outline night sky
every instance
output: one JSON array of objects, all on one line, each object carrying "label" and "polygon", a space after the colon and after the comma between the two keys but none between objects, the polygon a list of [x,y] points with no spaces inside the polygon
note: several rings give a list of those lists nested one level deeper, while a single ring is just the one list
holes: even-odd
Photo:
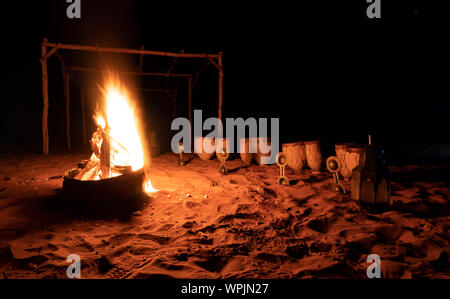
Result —
[{"label": "night sky", "polygon": [[[382,144],[449,143],[450,55],[449,22],[450,5],[448,1],[382,1],[382,20],[369,20],[366,16],[367,1],[315,1],[287,2],[235,1],[158,1],[116,1],[82,0],[82,20],[68,19],[65,13],[68,3],[61,1],[8,1],[2,10],[3,48],[6,61],[3,65],[5,92],[3,92],[1,125],[2,139],[18,143],[34,151],[41,150],[42,91],[40,57],[41,40],[45,37],[54,42],[134,48],[144,45],[146,49],[206,53],[224,52],[224,117],[280,117],[282,142],[318,138],[326,142],[365,141],[368,133],[374,133]],[[49,61],[49,85],[50,107],[49,127],[52,153],[65,149],[65,110],[59,61],[53,56]],[[157,131],[163,140],[169,136],[171,103],[163,94],[146,93],[139,96],[142,112],[146,117],[148,126]],[[61,54],[70,65],[100,67],[106,65],[136,71],[138,57],[90,54],[66,51]],[[194,108],[203,109],[205,116],[217,116],[217,71],[211,66],[201,77],[194,91]],[[78,87],[72,85],[72,142],[77,149],[82,144]],[[146,57],[144,71],[166,72],[171,63],[170,59]],[[204,62],[179,61],[174,72],[195,72]],[[164,81],[130,78],[130,84],[145,87],[161,87]],[[100,77],[78,73],[81,82],[92,86],[101,81]],[[185,109],[186,94],[178,98],[180,116],[187,116]],[[183,81],[170,80],[171,87]]]}]

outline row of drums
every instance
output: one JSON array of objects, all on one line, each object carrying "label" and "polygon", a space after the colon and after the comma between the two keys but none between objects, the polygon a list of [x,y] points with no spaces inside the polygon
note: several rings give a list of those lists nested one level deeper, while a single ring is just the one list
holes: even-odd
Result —
[{"label": "row of drums", "polygon": [[[245,165],[250,165],[255,162],[261,165],[262,157],[270,157],[270,151],[271,141],[269,137],[259,137],[257,138],[242,138],[239,143],[240,151],[240,156]],[[227,138],[222,138],[202,137],[196,136],[194,140],[194,147],[195,151],[201,160],[210,160],[216,153],[231,152],[230,145]],[[250,149],[256,149],[251,151]]]},{"label": "row of drums", "polygon": [[[301,141],[282,144],[282,152],[286,155],[287,161],[287,165],[295,171],[300,171],[308,166],[314,173],[318,173],[321,169],[323,165],[323,157],[319,139],[312,141]],[[254,162],[261,165],[261,158],[265,156],[270,156],[270,152],[267,147],[271,147],[271,141],[269,137],[259,137],[257,138],[242,138],[239,143],[240,151],[240,156],[245,165],[250,165]],[[340,172],[344,179],[350,179],[354,168],[359,165],[359,157],[363,150],[363,146],[353,143],[341,143],[335,145],[336,157],[339,161],[341,165]],[[223,151],[230,152],[229,143],[226,138],[199,137],[197,136],[194,141],[194,148],[201,160],[209,160],[217,153],[222,153]],[[256,153],[250,153],[250,148],[256,148]]]},{"label": "row of drums", "polygon": [[[300,141],[298,142],[282,144],[282,150],[286,157],[288,166],[294,170],[299,171],[303,169],[308,165],[314,172],[318,172],[322,166],[323,159],[320,147],[320,141]],[[341,143],[335,145],[336,157],[340,163],[341,166],[339,171],[343,178],[347,180],[351,178],[353,169],[359,165],[360,156],[364,149],[362,146],[354,143]]]}]

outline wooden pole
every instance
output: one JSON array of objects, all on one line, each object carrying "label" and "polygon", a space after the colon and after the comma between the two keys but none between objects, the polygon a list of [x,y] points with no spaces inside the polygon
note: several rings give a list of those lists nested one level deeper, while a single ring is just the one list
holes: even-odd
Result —
[{"label": "wooden pole", "polygon": [[[127,75],[144,76],[150,76],[171,77],[186,77],[192,76],[189,74],[167,73],[163,73],[153,72],[150,73],[146,72],[140,72],[122,71],[118,71],[119,74]],[[104,72],[98,69],[82,67],[69,66],[68,69],[74,71],[87,72],[98,73],[102,73]]]},{"label": "wooden pole", "polygon": [[67,147],[70,152],[71,148],[70,129],[70,74],[68,73],[66,73],[65,87],[66,101],[66,133],[67,143]]},{"label": "wooden pole", "polygon": [[191,124],[191,128],[192,126],[192,77],[189,77],[188,80],[188,112],[189,120]]},{"label": "wooden pole", "polygon": [[87,136],[86,119],[86,115],[85,100],[87,91],[83,88],[81,90],[81,107],[82,119],[83,137],[83,145],[86,146],[87,146]]},{"label": "wooden pole", "polygon": [[192,130],[193,126],[192,113],[192,77],[191,75],[188,79],[188,113],[191,130],[190,132],[191,140],[192,142]]},{"label": "wooden pole", "polygon": [[222,113],[223,95],[223,75],[224,77],[223,70],[223,64],[222,57],[223,53],[221,51],[219,54],[218,60],[218,64],[220,68],[219,73],[219,105],[218,109],[219,109],[218,113],[218,117],[221,121],[222,119]]},{"label": "wooden pole", "polygon": [[180,53],[157,51],[132,49],[107,47],[91,46],[84,45],[47,43],[47,47],[57,47],[57,45],[59,49],[76,50],[109,53],[136,54],[150,55],[159,56],[171,57],[190,58],[218,58],[221,54],[198,54]]},{"label": "wooden pole", "polygon": [[[48,112],[49,108],[48,89],[48,80],[47,63],[47,59],[43,59],[41,63],[42,65],[42,73],[43,95],[43,105],[42,126],[43,148],[43,154],[48,156],[49,152],[49,145],[48,122]],[[42,57],[45,57],[47,52],[47,46],[48,40],[44,39],[42,44],[41,53]]]}]

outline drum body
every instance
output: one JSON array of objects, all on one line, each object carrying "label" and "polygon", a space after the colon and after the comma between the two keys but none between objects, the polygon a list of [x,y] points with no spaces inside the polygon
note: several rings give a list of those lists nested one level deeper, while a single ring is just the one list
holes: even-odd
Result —
[{"label": "drum body", "polygon": [[214,155],[216,150],[215,145],[215,139],[211,137],[208,137],[196,136],[194,140],[194,149],[197,154],[201,160],[210,160]]},{"label": "drum body", "polygon": [[320,141],[316,140],[314,141],[306,141],[305,143],[306,157],[308,165],[308,166],[312,169],[313,173],[317,173],[320,171],[322,164],[322,159],[323,159],[320,147]]},{"label": "drum body", "polygon": [[298,141],[298,142],[282,144],[282,150],[286,157],[287,163],[288,166],[297,172],[303,169],[306,165],[306,152],[305,143],[301,141]]}]

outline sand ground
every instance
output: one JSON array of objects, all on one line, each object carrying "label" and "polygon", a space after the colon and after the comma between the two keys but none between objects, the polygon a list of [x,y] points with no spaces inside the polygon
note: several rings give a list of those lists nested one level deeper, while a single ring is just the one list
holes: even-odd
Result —
[{"label": "sand ground", "polygon": [[90,154],[72,154],[44,156],[15,154],[0,158],[0,278],[65,278],[67,266],[66,257],[72,253],[81,256],[82,278],[366,278],[367,255],[374,253],[381,257],[382,276],[386,278],[450,278],[449,269],[449,197],[449,166],[414,166],[390,167],[394,174],[390,210],[381,214],[369,214],[347,195],[340,195],[327,190],[332,176],[326,171],[314,176],[309,169],[297,174],[288,169],[287,174],[293,182],[291,186],[276,185],[278,166],[246,166],[238,159],[229,161],[230,174],[225,176],[218,173],[218,160],[202,161],[193,156],[185,167],[178,167],[176,154],[166,154],[152,159],[151,176],[154,187],[161,190],[145,199],[145,207],[128,218],[95,218],[82,216],[55,205],[63,180],[61,176],[67,169],[75,167],[78,161],[88,158]]}]

